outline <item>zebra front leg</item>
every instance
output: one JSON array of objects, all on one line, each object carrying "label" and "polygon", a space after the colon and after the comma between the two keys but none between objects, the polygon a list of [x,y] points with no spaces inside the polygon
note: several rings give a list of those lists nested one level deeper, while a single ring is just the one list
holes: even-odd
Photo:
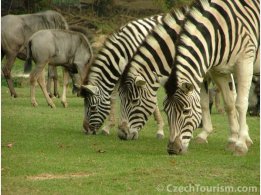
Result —
[{"label": "zebra front leg", "polygon": [[63,91],[62,93],[61,102],[64,108],[68,107],[68,105],[66,97],[67,89],[69,81],[69,75],[68,70],[65,69],[67,68],[63,68]]},{"label": "zebra front leg", "polygon": [[106,121],[104,127],[102,129],[102,133],[106,135],[109,135],[110,133],[110,129],[114,127],[115,125],[115,116],[116,102],[116,98],[112,96],[111,99],[111,108],[109,116],[107,121],[106,119]]},{"label": "zebra front leg", "polygon": [[223,97],[225,110],[227,114],[229,122],[230,130],[230,135],[228,139],[228,147],[227,145],[228,150],[234,151],[236,143],[238,140],[239,123],[238,122],[238,115],[235,104],[235,89],[233,86],[233,82],[232,78],[230,74],[225,75],[215,74],[215,73],[211,75],[213,79],[218,86],[221,91]]},{"label": "zebra front leg", "polygon": [[154,119],[156,120],[158,126],[158,130],[156,136],[158,139],[163,139],[164,137],[164,132],[163,130],[164,126],[164,122],[157,104],[156,107],[156,108],[153,114],[154,115]]},{"label": "zebra front leg", "polygon": [[115,117],[116,103],[116,99],[117,99],[119,83],[118,82],[115,86],[113,92],[112,90],[111,99],[111,108],[110,113],[108,119],[105,123],[104,127],[102,129],[102,133],[106,135],[109,135],[109,132],[111,128],[115,126]]},{"label": "zebra front leg", "polygon": [[196,138],[196,142],[199,143],[208,143],[207,138],[211,133],[212,133],[213,129],[210,112],[209,102],[209,98],[208,89],[204,86],[201,87],[200,96],[200,100],[202,112],[202,119],[203,127],[201,133],[198,134]]}]

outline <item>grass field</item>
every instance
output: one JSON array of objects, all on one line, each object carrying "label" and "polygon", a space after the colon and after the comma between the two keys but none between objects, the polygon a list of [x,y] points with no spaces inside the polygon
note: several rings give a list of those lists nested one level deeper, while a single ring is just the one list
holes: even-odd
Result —
[{"label": "grass field", "polygon": [[[225,187],[233,186],[235,190],[241,190],[240,185],[247,192],[241,194],[253,194],[247,188],[251,186],[255,187],[252,191],[257,190],[259,195],[260,135],[259,117],[247,117],[250,130],[250,135],[254,143],[246,156],[240,157],[233,156],[231,152],[225,150],[228,128],[226,116],[214,113],[212,117],[215,131],[209,138],[209,144],[199,145],[192,140],[188,153],[182,156],[168,156],[166,149],[168,138],[168,129],[165,114],[164,116],[166,137],[162,140],[156,140],[156,125],[152,117],[140,134],[139,139],[135,141],[122,141],[117,138],[116,128],[112,130],[109,136],[99,134],[95,136],[88,136],[82,133],[83,105],[83,100],[72,95],[68,89],[68,108],[63,108],[59,99],[54,99],[57,109],[52,109],[48,107],[38,86],[37,89],[37,99],[40,107],[34,108],[30,106],[29,87],[16,88],[19,97],[15,99],[10,98],[8,88],[2,85],[1,93],[2,99],[1,120],[2,130],[2,152],[1,156],[2,162],[2,194],[6,195],[11,194],[125,194],[167,194],[176,190],[176,186],[187,187],[183,190],[195,191],[191,194],[202,194],[196,191],[212,190],[217,194]],[[159,93],[161,103],[164,96],[162,88]],[[200,131],[196,130],[195,135]]]}]

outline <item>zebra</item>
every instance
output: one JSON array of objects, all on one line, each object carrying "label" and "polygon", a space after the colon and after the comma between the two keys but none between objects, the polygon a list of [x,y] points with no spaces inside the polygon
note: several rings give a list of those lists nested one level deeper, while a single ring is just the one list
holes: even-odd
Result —
[{"label": "zebra", "polygon": [[164,81],[170,73],[173,59],[175,55],[175,46],[174,44],[177,38],[181,28],[181,24],[185,18],[185,13],[188,12],[188,8],[178,10],[173,10],[164,17],[162,24],[158,24],[142,44],[127,66],[122,76],[118,90],[120,95],[121,119],[120,118],[121,123],[118,129],[118,135],[120,139],[132,139],[136,137],[139,131],[145,124],[149,117],[153,112],[157,103],[157,99],[156,92],[160,86],[160,84],[163,85]]},{"label": "zebra", "polygon": [[[175,10],[166,15],[163,20],[163,24],[157,25],[152,32],[146,39],[134,56],[128,65],[123,75],[120,83],[119,90],[121,105],[121,123],[118,130],[118,136],[122,139],[133,138],[144,125],[155,108],[156,102],[157,101],[156,92],[160,86],[163,86],[171,71],[171,66],[175,56],[175,42],[178,37],[182,24],[189,9],[184,7],[182,10]],[[203,128],[202,132],[197,139],[197,143],[207,143],[207,136],[212,132],[213,128],[210,115],[209,106],[208,84],[210,80],[207,77],[201,92],[201,104],[203,108]]]},{"label": "zebra", "polygon": [[[96,132],[102,125],[109,112],[110,114],[109,118],[111,122],[102,129],[105,134],[109,134],[109,128],[113,126],[114,109],[116,100],[117,86],[120,78],[124,70],[126,65],[145,38],[156,25],[162,22],[163,14],[153,16],[132,21],[123,26],[116,32],[107,38],[102,49],[98,53],[92,64],[89,68],[86,78],[84,80],[82,85],[78,87],[80,94],[84,99],[84,113],[83,128],[86,133],[91,133],[96,134]],[[164,124],[158,108],[154,112],[155,119],[157,120],[158,126],[157,136],[160,138],[164,136],[163,128]]]},{"label": "zebra", "polygon": [[[213,80],[221,90],[224,99],[225,109],[228,114],[231,133],[228,140],[228,149],[232,150],[235,155],[243,155],[247,153],[249,148],[253,143],[248,132],[248,126],[246,122],[246,115],[248,104],[248,94],[251,83],[253,72],[259,72],[260,54],[260,36],[259,32],[260,24],[260,15],[259,0],[250,1],[246,0],[235,1],[229,0],[212,0],[210,1],[202,0],[192,5],[192,10],[187,17],[179,37],[176,56],[174,60],[175,64],[172,68],[171,73],[164,87],[167,95],[163,104],[166,115],[167,114],[170,131],[170,135],[167,150],[169,154],[183,154],[188,148],[189,142],[192,137],[192,132],[199,125],[201,118],[200,93],[200,86],[206,73],[210,72]],[[233,71],[237,84],[237,94],[236,101],[233,95],[230,82],[232,78],[228,75]]]}]

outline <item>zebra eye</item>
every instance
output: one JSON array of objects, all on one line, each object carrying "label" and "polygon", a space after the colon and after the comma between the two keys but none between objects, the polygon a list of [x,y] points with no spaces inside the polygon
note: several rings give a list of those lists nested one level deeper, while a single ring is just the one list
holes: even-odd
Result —
[{"label": "zebra eye", "polygon": [[91,105],[91,109],[90,107],[91,112],[96,112],[98,110],[98,106],[96,105]]},{"label": "zebra eye", "polygon": [[135,105],[137,105],[139,102],[139,98],[136,98],[132,100],[132,104]]},{"label": "zebra eye", "polygon": [[190,114],[190,110],[192,109],[188,108],[184,108],[183,113],[185,115],[189,115]]}]

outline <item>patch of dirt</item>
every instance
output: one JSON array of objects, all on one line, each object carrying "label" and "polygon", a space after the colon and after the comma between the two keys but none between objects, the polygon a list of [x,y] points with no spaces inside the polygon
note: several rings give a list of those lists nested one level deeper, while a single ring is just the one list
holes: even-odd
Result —
[{"label": "patch of dirt", "polygon": [[27,176],[27,179],[30,180],[43,180],[60,179],[64,179],[79,178],[88,177],[94,174],[88,173],[77,173],[61,174],[52,174],[44,173],[42,174],[41,174],[33,176]]}]

